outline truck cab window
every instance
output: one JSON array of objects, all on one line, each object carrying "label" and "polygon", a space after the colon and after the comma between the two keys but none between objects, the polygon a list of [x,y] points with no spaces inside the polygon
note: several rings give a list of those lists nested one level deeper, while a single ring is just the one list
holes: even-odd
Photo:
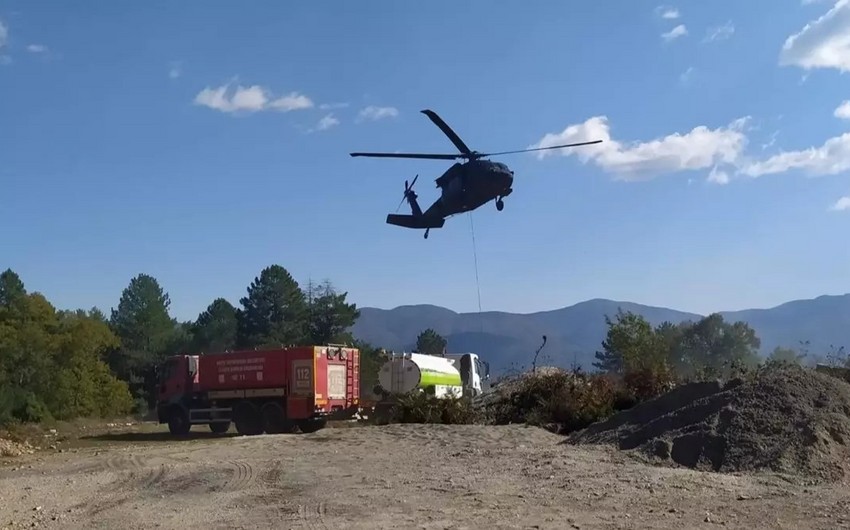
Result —
[{"label": "truck cab window", "polygon": [[160,383],[164,383],[171,379],[175,372],[176,365],[176,361],[170,360],[161,366],[159,373],[159,379]]},{"label": "truck cab window", "polygon": [[471,356],[467,354],[461,357],[460,362],[460,373],[463,385],[466,386],[470,384],[472,379],[471,374],[472,365],[471,362]]}]

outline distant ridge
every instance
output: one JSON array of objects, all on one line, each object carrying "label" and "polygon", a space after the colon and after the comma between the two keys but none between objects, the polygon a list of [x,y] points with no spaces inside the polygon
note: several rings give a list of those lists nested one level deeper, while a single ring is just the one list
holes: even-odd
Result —
[{"label": "distant ridge", "polygon": [[[419,332],[427,328],[433,328],[447,339],[449,351],[474,351],[486,356],[494,370],[505,369],[512,364],[527,365],[534,350],[539,347],[542,335],[547,335],[547,344],[541,355],[551,364],[566,366],[576,362],[589,369],[605,335],[604,315],[615,315],[618,308],[640,314],[654,325],[666,321],[677,322],[700,319],[704,315],[630,302],[596,298],[558,309],[526,313],[495,311],[460,313],[432,304],[404,305],[392,309],[360,308],[361,315],[352,330],[357,338],[386,348],[412,350]],[[850,346],[850,293],[790,301],[772,308],[720,312],[727,321],[743,320],[754,328],[762,343],[762,354],[767,354],[777,346],[797,347],[801,341],[808,341],[811,354],[824,354],[832,346]]]}]

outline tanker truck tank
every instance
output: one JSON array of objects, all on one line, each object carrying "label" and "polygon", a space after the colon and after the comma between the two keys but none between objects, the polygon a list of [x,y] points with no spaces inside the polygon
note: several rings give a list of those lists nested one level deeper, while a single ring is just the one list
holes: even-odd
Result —
[{"label": "tanker truck tank", "polygon": [[379,384],[385,392],[395,394],[404,394],[418,389],[430,393],[438,397],[444,397],[450,395],[461,396],[463,388],[461,374],[455,367],[452,360],[442,357],[415,353],[406,353],[399,355],[394,355],[382,365],[378,375]]}]

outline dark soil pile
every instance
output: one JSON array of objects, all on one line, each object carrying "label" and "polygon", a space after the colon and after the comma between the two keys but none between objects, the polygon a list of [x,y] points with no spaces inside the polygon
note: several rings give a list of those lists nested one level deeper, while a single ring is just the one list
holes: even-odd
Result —
[{"label": "dark soil pile", "polygon": [[564,442],[574,444],[613,444],[623,450],[634,450],[655,460],[697,469],[730,472],[767,470],[829,481],[841,479],[850,467],[850,384],[834,377],[798,367],[765,368],[747,380],[734,380],[722,385],[718,382],[688,384],[573,434]]}]

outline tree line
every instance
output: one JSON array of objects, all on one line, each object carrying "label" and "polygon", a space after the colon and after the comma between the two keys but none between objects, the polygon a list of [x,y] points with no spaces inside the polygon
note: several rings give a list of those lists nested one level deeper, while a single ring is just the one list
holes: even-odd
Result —
[{"label": "tree line", "polygon": [[347,301],[347,293],[338,291],[330,281],[301,286],[283,266],[271,265],[254,278],[236,307],[224,298],[217,298],[193,321],[182,322],[171,316],[169,295],[152,275],[140,274],[130,280],[108,317],[98,309],[68,311],[58,310],[40,293],[27,291],[19,276],[9,268],[0,275],[0,423],[94,416],[106,417],[130,413],[144,413],[155,404],[156,368],[167,356],[182,352],[215,354],[229,350],[305,344],[348,343],[361,349],[361,370],[364,388],[370,388],[377,376],[378,352],[371,345],[355,340],[349,330],[360,315],[356,305]]},{"label": "tree line", "polygon": [[[222,297],[216,298],[192,321],[181,321],[170,315],[170,296],[153,276],[142,273],[131,279],[108,316],[98,309],[57,310],[40,292],[28,292],[19,276],[9,268],[0,274],[0,424],[16,421],[38,421],[86,416],[110,417],[129,413],[144,414],[155,404],[156,368],[167,356],[182,352],[213,354],[231,350],[302,344],[346,343],[361,349],[361,393],[368,394],[376,383],[378,368],[384,359],[382,351],[353,337],[349,331],[361,314],[355,304],[347,301],[347,293],[338,291],[330,281],[300,285],[283,266],[270,265],[251,281],[237,307]],[[599,371],[627,375],[652,374],[652,381],[721,376],[759,364],[760,340],[746,322],[727,322],[717,313],[694,322],[664,323],[654,327],[639,314],[620,311],[613,318],[606,316],[607,334],[592,366]],[[416,337],[416,351],[440,356],[446,349],[446,339],[429,327]],[[809,353],[805,342],[800,349],[776,348],[768,358],[773,361],[799,363],[820,358]],[[842,347],[826,354],[827,364],[850,367],[850,360]]]},{"label": "tree line", "polygon": [[823,362],[830,365],[850,367],[850,360],[842,348],[832,348],[824,356],[814,355],[808,350],[809,341],[801,341],[798,348],[776,347],[763,360],[759,354],[761,340],[750,326],[742,321],[728,322],[719,314],[712,314],[695,321],[684,321],[677,324],[666,321],[654,327],[640,314],[619,310],[613,319],[606,315],[607,334],[601,350],[596,352],[593,367],[600,371],[619,374],[652,373],[664,378],[695,379],[710,377],[727,377],[765,362],[800,364]]}]

